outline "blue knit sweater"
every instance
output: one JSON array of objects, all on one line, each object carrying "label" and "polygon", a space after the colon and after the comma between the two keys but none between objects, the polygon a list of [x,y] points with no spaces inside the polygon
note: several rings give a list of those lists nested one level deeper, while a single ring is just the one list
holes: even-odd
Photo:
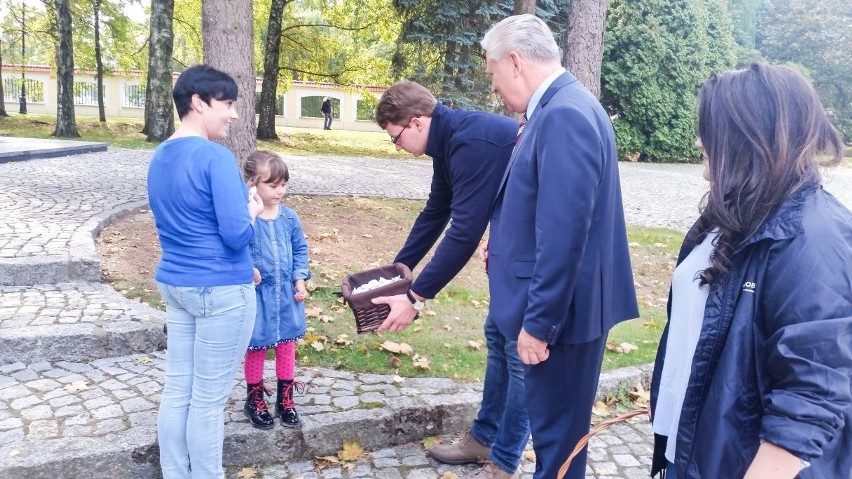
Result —
[{"label": "blue knit sweater", "polygon": [[222,146],[200,137],[183,137],[163,142],[154,152],[149,168],[147,182],[149,199],[162,249],[162,257],[155,274],[156,281],[176,286],[218,286],[252,283],[253,275],[249,246],[255,234],[247,207],[247,191],[232,153]]}]

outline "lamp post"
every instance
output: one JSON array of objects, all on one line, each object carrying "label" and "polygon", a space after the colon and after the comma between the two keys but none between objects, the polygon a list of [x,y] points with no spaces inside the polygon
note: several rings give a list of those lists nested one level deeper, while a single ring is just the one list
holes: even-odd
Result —
[{"label": "lamp post", "polygon": [[21,43],[21,65],[22,69],[21,74],[21,89],[19,111],[20,114],[27,114],[26,90],[25,83],[25,69],[26,67],[25,56],[25,2],[26,1],[22,0],[21,27],[22,25],[21,36],[22,34]]}]

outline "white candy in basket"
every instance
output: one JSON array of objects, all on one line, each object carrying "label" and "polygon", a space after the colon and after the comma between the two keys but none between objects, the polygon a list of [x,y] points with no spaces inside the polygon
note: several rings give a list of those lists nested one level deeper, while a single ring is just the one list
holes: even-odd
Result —
[{"label": "white candy in basket", "polygon": [[398,275],[392,278],[380,278],[374,279],[356,288],[352,292],[352,294],[357,294],[372,290],[395,282],[400,280],[403,278]]}]

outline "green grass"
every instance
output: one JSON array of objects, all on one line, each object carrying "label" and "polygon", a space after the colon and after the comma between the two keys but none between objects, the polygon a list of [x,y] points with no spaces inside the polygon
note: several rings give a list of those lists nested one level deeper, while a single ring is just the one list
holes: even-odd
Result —
[{"label": "green grass", "polygon": [[[385,132],[365,132],[283,127],[277,129],[279,136],[279,141],[258,141],[258,148],[296,155],[352,156],[397,159],[411,157],[406,153],[396,151]],[[82,141],[104,142],[116,147],[135,149],[154,149],[158,144],[145,141],[145,135],[140,133],[144,125],[143,120],[126,118],[111,118],[102,124],[94,117],[76,117],[76,124]],[[55,126],[55,116],[35,114],[0,117],[0,136],[39,138],[50,139]]]}]

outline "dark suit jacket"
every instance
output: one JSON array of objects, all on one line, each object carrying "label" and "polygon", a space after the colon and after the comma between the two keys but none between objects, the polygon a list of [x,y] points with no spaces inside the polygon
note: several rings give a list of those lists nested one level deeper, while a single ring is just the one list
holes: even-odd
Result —
[{"label": "dark suit jacket", "polygon": [[433,298],[467,263],[475,251],[488,224],[490,209],[512,150],[518,122],[507,117],[488,113],[449,108],[439,103],[433,112],[425,153],[433,158],[433,173],[430,193],[425,207],[416,220],[405,244],[395,259],[413,269],[422,260],[442,234],[444,235],[432,258],[419,274],[411,289],[426,298]]},{"label": "dark suit jacket", "polygon": [[618,322],[638,316],[621,196],[614,133],[610,119],[594,96],[567,71],[555,80],[542,97],[518,142],[495,200],[489,244],[490,313],[506,337],[517,338],[522,326],[530,334],[549,343],[579,344],[598,338]]}]

